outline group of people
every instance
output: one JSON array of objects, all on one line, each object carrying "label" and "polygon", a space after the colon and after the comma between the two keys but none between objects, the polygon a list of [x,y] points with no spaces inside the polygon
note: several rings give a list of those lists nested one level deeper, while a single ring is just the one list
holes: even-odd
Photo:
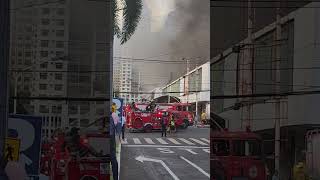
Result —
[{"label": "group of people", "polygon": [[172,132],[176,132],[176,127],[175,122],[174,115],[172,114],[169,116],[168,112],[164,112],[166,113],[163,113],[163,115],[161,119],[161,127],[162,137],[165,136],[166,138],[167,134],[167,130],[170,134]]}]

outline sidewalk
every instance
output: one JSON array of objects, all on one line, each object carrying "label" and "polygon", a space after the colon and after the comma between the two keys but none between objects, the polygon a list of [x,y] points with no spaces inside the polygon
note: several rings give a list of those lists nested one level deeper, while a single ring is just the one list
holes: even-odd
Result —
[{"label": "sidewalk", "polygon": [[[120,177],[120,166],[121,168],[120,163],[121,147],[121,142],[118,137],[117,135],[116,137],[116,155],[118,163],[118,174]],[[113,180],[113,178],[111,163],[110,166],[110,180]]]}]

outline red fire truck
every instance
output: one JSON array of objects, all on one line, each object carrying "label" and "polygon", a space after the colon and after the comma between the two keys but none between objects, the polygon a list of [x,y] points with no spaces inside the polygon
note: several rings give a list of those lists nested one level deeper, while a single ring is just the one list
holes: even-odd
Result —
[{"label": "red fire truck", "polygon": [[109,135],[106,133],[97,133],[97,130],[92,132],[87,132],[80,137],[80,146],[88,150],[83,156],[73,156],[66,145],[65,147],[67,137],[61,134],[56,137],[51,150],[52,156],[50,162],[50,179],[55,180],[62,180],[66,179],[71,180],[110,180],[110,173],[109,166],[110,160],[109,149]]},{"label": "red fire truck", "polygon": [[263,159],[262,150],[262,141],[261,137],[254,133],[249,130],[245,132],[231,132],[227,130],[217,131],[212,130],[210,139],[211,143],[210,159],[211,175],[213,180],[266,180],[266,167]]},{"label": "red fire truck", "polygon": [[161,123],[160,121],[162,117],[164,112],[168,112],[169,115],[173,115],[175,118],[175,122],[177,127],[186,128],[191,125],[193,125],[193,116],[191,112],[187,111],[188,104],[183,104],[179,103],[173,104],[155,104],[155,107],[150,109],[148,108],[149,104],[143,103],[134,104],[136,105],[133,108],[132,105],[127,105],[124,110],[127,122],[126,123],[127,127],[130,132],[137,130],[148,132],[152,132],[152,130],[161,130]]}]

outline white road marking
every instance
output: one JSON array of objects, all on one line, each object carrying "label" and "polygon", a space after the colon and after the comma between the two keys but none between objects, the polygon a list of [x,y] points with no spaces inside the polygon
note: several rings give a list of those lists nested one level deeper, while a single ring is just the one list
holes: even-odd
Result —
[{"label": "white road marking", "polygon": [[194,138],[190,138],[190,139],[199,144],[204,145],[208,145],[208,144],[203,142],[199,140]]},{"label": "white road marking", "polygon": [[152,140],[151,138],[144,138],[147,143],[150,144],[155,144]]},{"label": "white road marking", "polygon": [[210,141],[208,139],[204,138],[199,138],[202,140],[208,143],[210,143]]},{"label": "white road marking", "polygon": [[127,138],[123,139],[125,140],[121,140],[121,143],[124,144],[128,144]]},{"label": "white road marking", "polygon": [[204,149],[202,150],[208,153],[210,153],[210,149]]},{"label": "white road marking", "polygon": [[199,154],[195,152],[191,149],[185,148],[181,148],[181,150],[185,150],[191,153],[192,154]]},{"label": "white road marking", "polygon": [[191,165],[198,170],[203,174],[209,178],[210,178],[210,174],[209,174],[206,172],[201,168],[187,159],[182,156],[179,157]]},{"label": "white road marking", "polygon": [[160,147],[167,148],[190,148],[201,149],[205,149],[210,147],[206,146],[177,146],[171,145],[173,146],[168,145],[170,146],[166,145],[144,145],[140,144],[142,145],[136,144],[126,144],[128,145],[123,145],[123,147],[137,147],[135,148],[144,147],[148,147],[155,148],[159,147],[162,148]]},{"label": "white road marking", "polygon": [[162,144],[169,144],[161,138],[155,138]]},{"label": "white road marking", "polygon": [[172,151],[168,148],[158,148],[156,149],[160,150],[161,153],[169,153],[170,154],[175,152],[173,151]]},{"label": "white road marking", "polygon": [[142,144],[140,140],[137,138],[133,138],[134,143],[137,144]]},{"label": "white road marking", "polygon": [[180,180],[170,169],[162,160],[148,158],[141,156],[139,156],[135,158],[136,160],[141,162],[143,163],[144,161],[148,161],[160,163],[168,172],[173,178],[175,180]]},{"label": "white road marking", "polygon": [[173,143],[178,145],[180,144],[182,143],[180,143],[174,139],[172,138],[166,138]]},{"label": "white road marking", "polygon": [[189,141],[184,138],[177,138],[180,140],[185,143],[189,145],[195,145],[195,144]]}]

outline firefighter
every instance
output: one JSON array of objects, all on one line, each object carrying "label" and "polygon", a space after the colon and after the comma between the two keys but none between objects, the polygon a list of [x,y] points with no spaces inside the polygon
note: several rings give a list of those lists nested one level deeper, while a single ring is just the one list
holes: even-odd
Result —
[{"label": "firefighter", "polygon": [[293,173],[293,180],[307,180],[309,179],[307,174],[305,164],[302,162],[300,162],[294,166]]},{"label": "firefighter", "polygon": [[162,136],[162,138],[164,134],[166,138],[167,135],[166,134],[166,128],[168,123],[167,112],[164,112],[162,117],[161,120],[161,124]]},{"label": "firefighter", "polygon": [[170,119],[169,126],[169,130],[170,134],[172,131],[176,132],[175,122],[174,117],[174,115],[172,114]]},{"label": "firefighter", "polygon": [[206,124],[206,113],[204,112],[202,112],[201,117],[201,122],[204,124]]}]

